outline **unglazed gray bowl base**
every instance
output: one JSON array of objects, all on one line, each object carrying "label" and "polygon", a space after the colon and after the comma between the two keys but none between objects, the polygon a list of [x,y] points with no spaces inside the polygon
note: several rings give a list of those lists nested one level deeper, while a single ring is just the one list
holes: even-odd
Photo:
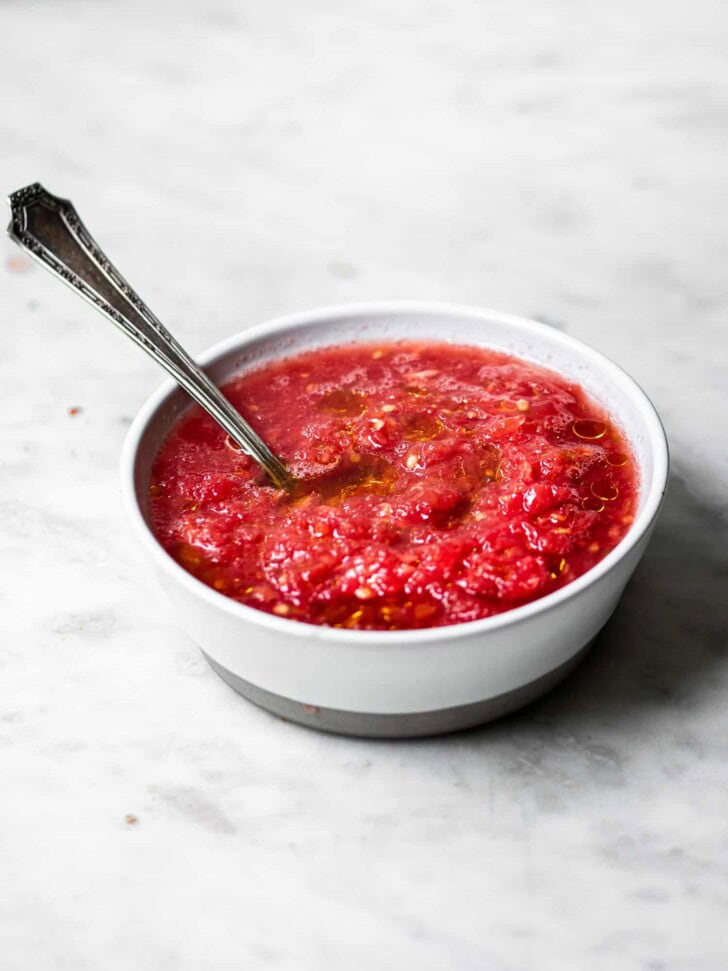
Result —
[{"label": "unglazed gray bowl base", "polygon": [[526,705],[547,692],[573,670],[594,643],[594,638],[566,662],[544,675],[518,688],[486,700],[437,710],[398,714],[364,713],[308,705],[268,691],[250,683],[231,672],[202,652],[214,671],[230,686],[248,700],[285,720],[318,730],[343,735],[374,738],[408,738],[442,734],[469,728],[497,719]]}]

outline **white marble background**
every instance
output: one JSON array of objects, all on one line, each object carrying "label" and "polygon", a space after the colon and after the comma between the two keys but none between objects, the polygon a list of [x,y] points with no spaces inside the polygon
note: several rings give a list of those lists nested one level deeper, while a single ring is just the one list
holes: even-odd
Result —
[{"label": "white marble background", "polygon": [[562,687],[524,713],[470,734],[410,743],[376,743],[321,736],[278,721],[244,702],[210,672],[153,586],[123,520],[117,489],[117,458],[129,419],[161,378],[154,365],[7,243],[0,244],[0,547],[0,965],[4,971],[218,971],[222,969],[482,971],[715,971],[728,967],[728,715],[726,457],[728,262],[728,6],[708,0],[448,0],[64,3],[0,2],[0,190],[38,180],[72,200],[113,258],[190,349],[199,350],[251,322],[324,303],[383,297],[450,299],[531,314],[593,343],[627,367],[652,395],[667,424],[676,473],[665,514],[643,565],[592,655]]}]

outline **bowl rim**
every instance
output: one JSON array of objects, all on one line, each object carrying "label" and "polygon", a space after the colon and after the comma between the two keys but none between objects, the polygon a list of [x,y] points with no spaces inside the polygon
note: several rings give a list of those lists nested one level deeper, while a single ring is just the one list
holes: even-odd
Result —
[{"label": "bowl rim", "polygon": [[436,641],[451,641],[520,624],[554,609],[596,583],[633,549],[650,529],[660,510],[667,488],[669,469],[669,448],[664,428],[654,405],[639,384],[620,366],[589,344],[533,319],[483,307],[447,302],[412,300],[381,300],[330,305],[284,315],[250,327],[218,342],[195,358],[204,368],[222,356],[251,342],[310,324],[323,323],[346,316],[361,315],[372,317],[389,315],[436,314],[484,319],[515,328],[524,333],[548,333],[550,339],[598,365],[637,405],[646,424],[653,463],[652,482],[641,509],[622,540],[602,559],[578,578],[549,594],[490,617],[438,627],[391,631],[339,629],[282,618],[240,603],[209,587],[184,569],[161,546],[143,516],[134,481],[138,447],[149,423],[165,399],[179,387],[173,379],[168,379],[147,398],[128,429],[120,457],[122,500],[137,536],[159,568],[167,573],[191,595],[243,622],[258,625],[273,632],[305,640],[320,639],[354,646],[373,641],[383,645],[416,645]]}]

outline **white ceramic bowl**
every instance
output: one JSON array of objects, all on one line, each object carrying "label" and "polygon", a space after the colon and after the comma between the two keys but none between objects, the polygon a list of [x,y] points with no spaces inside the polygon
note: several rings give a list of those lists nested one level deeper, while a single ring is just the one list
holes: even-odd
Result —
[{"label": "white ceramic bowl", "polygon": [[640,498],[635,522],[620,544],[592,569],[568,585],[536,601],[491,618],[434,629],[392,632],[344,630],[308,625],[261,612],[231,600],[191,576],[162,549],[149,528],[147,502],[151,466],[158,447],[171,425],[190,404],[186,394],[169,381],[147,401],[128,432],[121,467],[123,496],[134,529],[174,607],[181,626],[195,639],[216,671],[244,696],[281,716],[313,727],[350,734],[392,737],[422,735],[467,727],[507,713],[544,693],[573,668],[610,615],[647,545],[665,492],[668,473],[668,452],[664,431],[652,404],[631,378],[597,351],[546,325],[492,311],[444,304],[386,302],[325,308],[285,317],[247,330],[211,348],[200,361],[218,384],[251,366],[310,348],[348,342],[416,338],[490,347],[541,364],[579,383],[605,407],[630,441],[640,470]]}]

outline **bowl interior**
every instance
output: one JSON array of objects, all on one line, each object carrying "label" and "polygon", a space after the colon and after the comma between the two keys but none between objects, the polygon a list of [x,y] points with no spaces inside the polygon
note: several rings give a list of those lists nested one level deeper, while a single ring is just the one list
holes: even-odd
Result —
[{"label": "bowl interior", "polygon": [[[406,339],[446,341],[450,343],[488,347],[543,365],[581,384],[607,411],[613,420],[621,427],[631,445],[638,465],[640,482],[637,524],[648,505],[656,505],[655,490],[662,491],[667,472],[663,430],[649,401],[633,380],[599,353],[545,325],[488,311],[432,306],[381,306],[332,308],[284,319],[243,333],[212,349],[200,358],[203,366],[217,384],[243,371],[272,360],[317,347],[350,342]],[[140,417],[143,423],[134,457],[134,488],[141,513],[148,523],[147,493],[153,461],[159,445],[174,422],[190,405],[190,398],[174,385],[152,399]]]}]

